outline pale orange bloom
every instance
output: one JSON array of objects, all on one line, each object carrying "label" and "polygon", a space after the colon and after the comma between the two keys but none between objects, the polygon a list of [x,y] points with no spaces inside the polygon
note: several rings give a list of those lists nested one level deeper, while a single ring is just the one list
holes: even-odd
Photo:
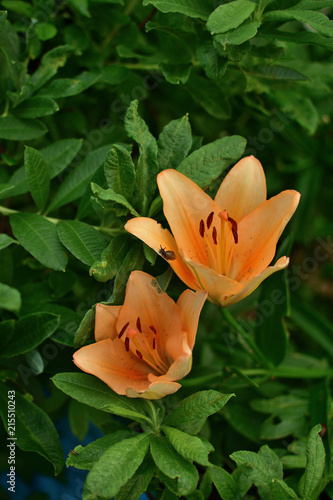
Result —
[{"label": "pale orange bloom", "polygon": [[82,370],[99,378],[118,394],[134,398],[158,399],[177,391],[181,386],[177,381],[186,376],[191,369],[192,361],[192,351],[195,341],[200,313],[208,292],[185,290],[176,303],[165,293],[160,288],[156,280],[149,275],[140,271],[133,271],[128,281],[124,303],[120,306],[97,304],[95,324],[95,343],[83,347],[74,354],[74,363]]},{"label": "pale orange bloom", "polygon": [[286,256],[280,258],[273,266],[269,266],[275,255],[277,242],[286,225],[295,211],[301,195],[295,190],[286,190],[266,201],[266,185],[265,174],[259,161],[251,156],[239,161],[226,176],[213,200],[191,180],[176,170],[164,170],[157,177],[160,193],[164,203],[164,212],[173,234],[155,221],[148,218],[134,218],[127,222],[125,229],[142,240],[163,257],[167,251],[173,259],[166,258],[174,271],[193,290],[208,290],[210,301],[223,306],[230,305],[248,296],[267,276],[288,266],[289,260]]}]

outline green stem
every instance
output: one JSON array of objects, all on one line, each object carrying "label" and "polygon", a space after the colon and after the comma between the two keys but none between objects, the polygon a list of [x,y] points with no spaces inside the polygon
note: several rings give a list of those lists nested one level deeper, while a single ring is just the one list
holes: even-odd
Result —
[{"label": "green stem", "polygon": [[143,70],[146,71],[160,71],[160,67],[158,64],[154,64],[134,63],[130,63],[122,62],[121,65],[129,69]]},{"label": "green stem", "polygon": [[235,330],[240,337],[244,340],[247,347],[248,352],[259,362],[266,368],[269,369],[273,368],[272,364],[265,356],[252,338],[243,328],[233,317],[229,311],[229,310],[225,308],[221,308],[222,315],[229,326]]},{"label": "green stem", "polygon": [[302,368],[304,369],[297,368],[283,367],[283,366],[268,370],[264,369],[246,369],[242,370],[242,373],[250,377],[253,376],[263,376],[280,378],[307,379],[313,379],[320,378],[333,377],[333,369],[322,369]]},{"label": "green stem", "polygon": [[154,432],[157,434],[159,430],[159,424],[156,412],[155,407],[151,400],[145,399],[145,402],[148,404],[152,418],[151,422],[153,427]]},{"label": "green stem", "polygon": [[3,113],[2,112],[1,117],[3,117],[7,116],[9,108],[9,99],[7,98],[5,103],[5,107]]}]

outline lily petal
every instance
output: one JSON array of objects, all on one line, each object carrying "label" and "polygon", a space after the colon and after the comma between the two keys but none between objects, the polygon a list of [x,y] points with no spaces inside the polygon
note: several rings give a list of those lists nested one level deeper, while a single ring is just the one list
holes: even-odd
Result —
[{"label": "lily petal", "polygon": [[[146,273],[139,271],[135,271],[131,273],[127,286],[125,300],[120,312],[117,324],[117,330],[120,331],[124,324],[128,322],[132,328],[136,329],[138,315],[140,315],[140,321],[142,330],[149,334],[154,335],[148,327],[153,326],[157,332],[156,339],[158,350],[160,354],[167,354],[165,347],[168,339],[176,332],[181,332],[181,314],[180,310],[172,299],[166,294],[162,292],[156,280]],[[146,336],[145,334],[143,342],[145,342]],[[135,308],[132,307],[135,303]]]},{"label": "lily petal", "polygon": [[191,180],[181,173],[171,169],[163,170],[157,177],[157,180],[161,196],[164,203],[164,212],[176,241],[179,251],[187,258],[207,266],[210,264],[210,255],[206,246],[206,239],[201,236],[199,231],[200,225],[206,221],[208,216],[213,212],[217,215],[220,210],[219,206],[196,184]]},{"label": "lily petal", "polygon": [[190,372],[192,365],[192,355],[183,355],[176,359],[174,363],[170,367],[168,371],[165,375],[160,376],[156,376],[150,373],[148,377],[149,381],[154,382],[158,380],[169,381],[175,381],[179,380],[183,378]]},{"label": "lily petal", "polygon": [[116,323],[122,306],[109,306],[99,303],[96,305],[95,320],[95,340],[98,341],[103,340],[108,338],[112,339],[116,338],[117,334],[116,327]]},{"label": "lily petal", "polygon": [[159,399],[167,395],[173,394],[181,388],[181,386],[179,383],[168,381],[157,381],[150,384],[147,389],[141,392],[132,387],[126,388],[126,395],[131,398],[141,398],[153,400],[155,399]]},{"label": "lily petal", "polygon": [[215,201],[222,210],[226,210],[231,217],[239,223],[245,216],[254,210],[262,203],[266,200],[266,181],[264,172],[261,164],[253,155],[240,160],[229,172],[223,181],[215,197]]},{"label": "lily petal", "polygon": [[240,291],[244,286],[236,281],[232,280],[227,277],[223,275],[218,274],[213,270],[189,260],[187,260],[188,265],[191,266],[198,276],[198,280],[201,282],[202,288],[208,291],[209,295],[208,299],[218,305],[222,303],[227,296],[234,295]]},{"label": "lily petal", "polygon": [[136,236],[153,249],[159,254],[160,248],[173,251],[177,259],[168,261],[168,262],[174,271],[180,278],[183,281],[191,288],[198,288],[198,284],[195,277],[188,267],[184,263],[182,258],[180,255],[174,238],[168,230],[162,228],[162,226],[152,219],[143,217],[137,217],[139,218],[134,218],[128,221],[124,227],[128,232]]},{"label": "lily petal", "polygon": [[287,190],[268,200],[263,203],[255,210],[242,219],[238,227],[239,239],[238,244],[234,246],[233,267],[229,276],[245,285],[256,276],[262,272],[271,262],[275,254],[277,241],[298,206],[300,195],[297,191]]},{"label": "lily petal", "polygon": [[97,377],[107,384],[112,389],[119,394],[125,395],[127,387],[133,387],[140,392],[146,390],[149,385],[148,375],[153,370],[149,366],[130,352],[126,352],[124,344],[121,340],[117,339],[113,340],[107,339],[84,347],[75,352],[73,358],[76,365],[82,370]]},{"label": "lily petal", "polygon": [[221,305],[228,306],[239,301],[243,299],[252,293],[261,283],[264,280],[272,274],[287,267],[289,263],[289,259],[285,256],[279,259],[274,266],[269,266],[262,272],[258,275],[253,278],[240,292],[229,299],[228,299]]},{"label": "lily petal", "polygon": [[202,308],[208,295],[208,291],[200,291],[194,292],[190,290],[185,290],[178,299],[177,304],[181,310],[181,314],[182,326],[183,331],[187,332],[187,338],[188,344],[190,349],[193,350],[194,345],[198,326],[199,318]]}]

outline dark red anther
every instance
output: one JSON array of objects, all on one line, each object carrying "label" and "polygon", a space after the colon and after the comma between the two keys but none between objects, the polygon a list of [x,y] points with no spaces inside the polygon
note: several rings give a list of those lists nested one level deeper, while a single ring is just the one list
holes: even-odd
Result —
[{"label": "dark red anther", "polygon": [[236,245],[238,242],[238,227],[237,223],[233,218],[229,217],[228,216],[228,220],[231,224],[232,228],[232,232],[234,239]]},{"label": "dark red anther", "polygon": [[208,215],[207,220],[207,229],[209,229],[211,225],[213,220],[214,212],[212,212]]},{"label": "dark red anther", "polygon": [[125,343],[125,347],[126,351],[129,351],[129,343],[130,339],[127,337],[126,336]]},{"label": "dark red anther", "polygon": [[201,237],[204,237],[205,229],[205,225],[203,220],[201,218],[199,228],[199,233]]},{"label": "dark red anther", "polygon": [[138,350],[136,350],[136,354],[141,360],[143,357],[140,351]]},{"label": "dark red anther", "polygon": [[213,240],[215,245],[217,245],[217,231],[215,225],[213,228],[212,234]]},{"label": "dark red anther", "polygon": [[238,234],[237,230],[233,227],[232,228],[232,232],[234,239],[236,245],[238,242]]},{"label": "dark red anther", "polygon": [[142,333],[141,322],[139,317],[138,317],[136,322],[136,326],[140,333]]},{"label": "dark red anther", "polygon": [[119,340],[123,335],[129,324],[129,322],[127,322],[123,327],[118,335]]},{"label": "dark red anther", "polygon": [[154,336],[153,341],[153,349],[156,349],[156,339]]},{"label": "dark red anther", "polygon": [[150,328],[156,336],[157,333],[156,328],[153,326],[149,326],[149,330]]}]

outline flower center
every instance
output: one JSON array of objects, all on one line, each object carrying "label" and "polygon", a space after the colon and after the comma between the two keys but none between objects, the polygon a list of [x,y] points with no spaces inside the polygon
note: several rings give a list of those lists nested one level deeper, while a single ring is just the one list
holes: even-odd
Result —
[{"label": "flower center", "polygon": [[218,213],[220,221],[219,227],[213,224],[214,216],[214,212],[211,212],[207,217],[206,222],[202,219],[200,220],[199,227],[199,234],[204,240],[205,246],[207,250],[210,266],[216,270],[220,274],[228,276],[231,268],[234,247],[238,242],[238,226],[236,221],[228,215],[228,211],[224,210]]},{"label": "flower center", "polygon": [[146,326],[141,324],[141,320],[138,316],[134,329],[131,325],[129,328],[130,322],[128,322],[123,326],[118,335],[119,339],[123,338],[125,348],[127,352],[131,350],[138,358],[144,361],[152,367],[158,374],[165,374],[168,370],[169,367],[165,360],[161,357],[160,349],[161,345],[161,340],[156,328],[152,325]]}]

